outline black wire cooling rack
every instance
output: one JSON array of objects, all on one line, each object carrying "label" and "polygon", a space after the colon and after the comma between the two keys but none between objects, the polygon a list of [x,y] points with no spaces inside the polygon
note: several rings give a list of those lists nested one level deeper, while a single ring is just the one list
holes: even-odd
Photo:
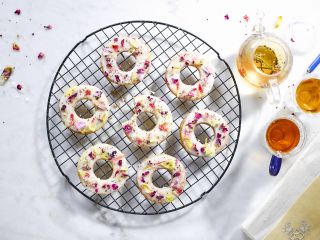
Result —
[{"label": "black wire cooling rack", "polygon": [[[90,34],[70,51],[60,66],[53,81],[48,99],[47,112],[47,132],[50,147],[56,163],[62,174],[75,189],[93,202],[104,207],[121,212],[137,214],[155,214],[166,213],[181,209],[198,201],[213,189],[223,176],[232,161],[237,147],[241,124],[241,105],[238,89],[232,72],[226,61],[220,58],[219,53],[204,41],[186,30],[164,23],[149,21],[129,21],[111,25],[100,29]],[[153,56],[149,73],[143,81],[131,87],[124,87],[115,85],[106,80],[100,70],[100,56],[103,44],[116,36],[126,36],[128,35],[138,37],[149,46],[152,51]],[[107,143],[115,146],[124,153],[131,166],[130,171],[130,177],[123,188],[119,191],[106,196],[93,193],[89,191],[81,184],[77,175],[77,163],[84,150],[97,143]],[[62,122],[59,115],[58,104],[60,98],[65,90],[72,86],[81,84],[90,84],[104,90],[111,105],[111,116],[103,128],[96,132],[88,135],[76,134],[67,129]],[[184,192],[173,202],[169,204],[159,205],[149,202],[139,191],[136,184],[136,174],[140,161],[152,155],[163,153],[173,155],[183,161],[187,171],[187,183]],[[125,135],[121,128],[121,124],[132,116],[133,96],[150,93],[164,100],[172,111],[174,125],[172,133],[164,142],[154,148],[140,148],[131,143]],[[183,101],[175,97],[169,90],[164,81],[164,75],[171,58],[179,52],[184,50],[201,52],[215,67],[215,82],[211,93],[200,101]],[[193,110],[207,108],[221,114],[228,122],[230,129],[230,141],[223,151],[211,158],[199,158],[189,155],[180,144],[179,135],[179,125],[184,115]],[[95,168],[95,174],[101,178],[108,178],[112,170],[106,161],[98,161]],[[83,117],[89,117],[95,109],[88,101],[80,101],[77,106],[76,112]],[[153,175],[154,183],[159,186],[166,186],[170,180],[170,174],[164,170],[160,170]],[[118,65],[124,70],[130,69],[134,63],[134,58],[125,52],[118,56]],[[197,70],[187,67],[180,72],[183,80],[189,84],[197,78]],[[212,129],[203,124],[195,131],[200,140],[212,136]],[[155,123],[152,116],[145,114],[139,118],[141,128],[150,128]]]}]

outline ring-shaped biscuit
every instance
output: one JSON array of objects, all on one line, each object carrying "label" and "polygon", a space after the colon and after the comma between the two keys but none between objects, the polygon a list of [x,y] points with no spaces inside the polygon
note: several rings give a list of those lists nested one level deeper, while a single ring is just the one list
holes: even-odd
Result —
[{"label": "ring-shaped biscuit", "polygon": [[[154,96],[148,95],[139,95],[134,98],[135,105],[134,110],[134,115],[127,121],[122,124],[123,129],[126,135],[130,140],[132,142],[139,146],[144,147],[144,146],[151,147],[155,146],[159,144],[168,137],[171,132],[172,127],[173,123],[172,116],[171,112],[167,104],[160,99]],[[153,114],[157,122],[154,128],[149,131],[144,130],[140,128],[137,124],[137,119],[138,115],[143,112],[148,112]]]},{"label": "ring-shaped biscuit", "polygon": [[[137,180],[138,186],[142,194],[150,201],[158,204],[169,203],[173,201],[183,192],[186,182],[186,171],[181,161],[172,156],[165,154],[160,154],[144,160],[139,167],[137,174]],[[152,176],[154,172],[159,169],[165,169],[171,174],[172,178],[170,182],[168,187],[156,187],[153,183]]]},{"label": "ring-shaped biscuit", "polygon": [[[229,128],[225,120],[218,114],[213,111],[202,109],[204,110],[199,110],[189,113],[183,120],[180,125],[180,139],[182,144],[186,151],[195,156],[214,156],[224,148],[227,143],[229,134]],[[214,138],[210,141],[206,140],[204,144],[199,141],[196,137],[194,132],[195,128],[198,124],[207,124],[212,128],[214,132]]]},{"label": "ring-shaped biscuit", "polygon": [[[151,53],[149,47],[136,37],[127,37],[116,37],[107,43],[102,50],[101,63],[102,72],[107,79],[112,82],[121,85],[130,85],[135,84],[143,80],[147,74],[150,66],[151,58]],[[132,54],[135,58],[135,64],[133,68],[128,71],[124,71],[120,69],[117,63],[117,56],[123,52],[128,52]]]},{"label": "ring-shaped biscuit", "polygon": [[[182,52],[177,55],[173,57],[168,67],[167,66],[165,81],[168,87],[173,94],[177,97],[184,100],[197,100],[201,99],[210,93],[211,90],[214,83],[214,71],[207,61],[203,56],[198,53],[194,52]],[[186,84],[181,80],[180,73],[186,66],[193,66],[198,70],[199,74],[199,80],[195,84],[191,85]]]},{"label": "ring-shaped biscuit", "polygon": [[[74,86],[68,89],[63,95],[60,100],[59,105],[59,110],[61,118],[66,127],[75,132],[83,134],[87,134],[92,133],[103,127],[107,120],[109,112],[109,104],[107,99],[104,93],[98,88],[93,86],[87,85],[81,85],[77,86]],[[90,118],[83,118],[79,117],[75,111],[76,104],[80,101],[85,99],[90,100],[95,108],[95,112],[93,114]]]},{"label": "ring-shaped biscuit", "polygon": [[[128,164],[126,159],[123,153],[119,151],[116,147],[108,144],[97,144],[88,149],[82,154],[80,159],[77,165],[78,175],[82,184],[89,190],[96,193],[101,194],[109,194],[120,189],[125,183],[129,176],[128,173]],[[104,160],[109,162],[112,166],[113,170],[111,176],[107,179],[102,179],[97,177],[94,172],[94,164],[99,160]]]}]

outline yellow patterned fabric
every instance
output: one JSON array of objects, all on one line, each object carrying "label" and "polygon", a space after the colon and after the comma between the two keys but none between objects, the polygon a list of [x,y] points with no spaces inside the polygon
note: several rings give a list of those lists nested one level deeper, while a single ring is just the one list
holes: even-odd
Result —
[{"label": "yellow patterned fabric", "polygon": [[313,182],[296,201],[293,205],[288,211],[280,220],[266,237],[265,240],[320,240],[320,176],[318,176]]}]

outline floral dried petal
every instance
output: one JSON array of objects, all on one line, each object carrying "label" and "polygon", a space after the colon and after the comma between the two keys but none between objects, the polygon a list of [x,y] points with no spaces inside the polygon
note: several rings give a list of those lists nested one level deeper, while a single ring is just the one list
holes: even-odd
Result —
[{"label": "floral dried petal", "polygon": [[200,113],[195,113],[195,117],[196,119],[200,119],[202,116],[202,114]]},{"label": "floral dried petal", "polygon": [[21,84],[17,84],[16,89],[17,87],[17,90],[21,91],[23,87]]},{"label": "floral dried petal", "polygon": [[42,52],[41,51],[38,55],[38,59],[40,60],[44,58],[45,54]]},{"label": "floral dried petal", "polygon": [[12,45],[12,49],[15,51],[20,51],[20,48],[18,44],[17,43],[13,43]]},{"label": "floral dried petal", "polygon": [[50,25],[50,24],[43,27],[47,30],[51,30],[53,28],[52,25]]},{"label": "floral dried petal", "polygon": [[133,127],[128,124],[123,127],[123,128],[126,133],[131,133],[132,129],[132,128]]},{"label": "floral dried petal", "polygon": [[14,68],[10,66],[8,66],[4,68],[1,75],[0,83],[1,85],[9,79],[12,74]]},{"label": "floral dried petal", "polygon": [[225,16],[224,14],[224,19],[227,20],[229,20],[229,15],[227,13]]},{"label": "floral dried petal", "polygon": [[243,16],[243,18],[247,23],[249,21],[249,17],[247,15],[247,14]]},{"label": "floral dried petal", "polygon": [[143,74],[144,73],[144,69],[142,68],[143,69],[138,69],[137,72],[137,74]]},{"label": "floral dried petal", "polygon": [[282,16],[279,16],[276,22],[275,23],[274,28],[277,28],[281,25],[282,21]]},{"label": "floral dried petal", "polygon": [[295,42],[295,41],[292,37],[290,40],[291,42]]},{"label": "floral dried petal", "polygon": [[21,14],[21,10],[20,9],[16,9],[18,10],[14,10],[16,11],[14,12],[16,15],[20,15]]}]

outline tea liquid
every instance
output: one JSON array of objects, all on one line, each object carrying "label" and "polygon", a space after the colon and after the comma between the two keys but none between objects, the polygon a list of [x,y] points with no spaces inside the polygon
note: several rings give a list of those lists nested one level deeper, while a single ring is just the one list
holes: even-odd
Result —
[{"label": "tea liquid", "polygon": [[300,140],[300,132],[298,126],[292,121],[288,119],[278,119],[274,121],[269,125],[269,126],[266,133],[266,139],[267,143],[272,150],[276,152],[278,151],[284,153],[288,153],[295,148],[298,144]]},{"label": "tea liquid", "polygon": [[320,111],[320,80],[315,78],[311,78],[303,81],[299,84],[296,90],[296,101],[298,105],[303,111],[313,113],[319,113]]}]

